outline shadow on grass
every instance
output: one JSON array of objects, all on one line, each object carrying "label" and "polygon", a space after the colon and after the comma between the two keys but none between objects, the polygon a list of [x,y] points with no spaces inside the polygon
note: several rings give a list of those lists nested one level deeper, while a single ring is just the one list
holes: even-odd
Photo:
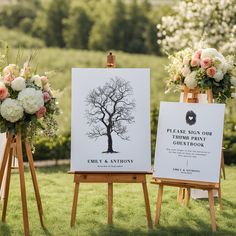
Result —
[{"label": "shadow on grass", "polygon": [[177,236],[208,236],[212,235],[217,236],[233,235],[231,231],[218,232],[212,233],[209,225],[204,223],[201,221],[202,230],[194,230],[188,227],[175,227],[169,226],[165,227],[161,226],[155,227],[152,229],[148,230],[136,228],[128,230],[128,229],[120,227],[114,226],[115,225],[110,226],[101,224],[99,227],[99,230],[95,229],[91,229],[89,235],[94,236],[121,236],[119,235],[126,236],[152,236],[156,235],[161,236],[172,236],[170,235]]},{"label": "shadow on grass", "polygon": [[3,236],[10,236],[11,235],[10,228],[7,224],[1,223],[0,224],[0,235]]}]

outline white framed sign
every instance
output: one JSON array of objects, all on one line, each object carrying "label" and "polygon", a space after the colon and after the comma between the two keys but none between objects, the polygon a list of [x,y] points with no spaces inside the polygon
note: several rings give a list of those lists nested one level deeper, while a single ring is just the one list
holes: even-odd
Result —
[{"label": "white framed sign", "polygon": [[117,69],[113,68],[99,69],[86,69],[72,68],[72,119],[71,142],[71,171],[112,172],[151,172],[150,123],[150,69]]},{"label": "white framed sign", "polygon": [[154,177],[171,179],[208,182],[219,183],[222,144],[224,120],[224,104],[201,104],[185,103],[161,102],[160,107],[157,135],[154,169]]}]

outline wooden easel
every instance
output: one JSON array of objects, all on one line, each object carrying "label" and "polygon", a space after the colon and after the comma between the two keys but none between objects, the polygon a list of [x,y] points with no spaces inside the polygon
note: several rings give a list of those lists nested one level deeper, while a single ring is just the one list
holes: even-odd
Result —
[{"label": "wooden easel", "polygon": [[[221,201],[220,190],[220,182],[218,183],[205,182],[197,181],[193,181],[179,180],[173,179],[157,178],[153,177],[151,181],[152,184],[159,184],[158,193],[156,208],[156,215],[154,225],[158,225],[160,220],[161,206],[164,186],[168,186],[179,187],[180,189],[178,196],[178,198],[182,198],[183,200],[183,195],[185,195],[184,199],[186,204],[188,204],[190,197],[190,188],[194,188],[198,189],[207,190],[208,192],[208,197],[210,209],[210,213],[212,232],[216,232],[216,223],[215,218],[214,201],[213,190],[218,190],[220,199]],[[198,103],[198,98],[197,96],[199,92],[199,90],[197,89],[189,90],[185,85],[184,90],[184,102]],[[207,95],[208,103],[212,103],[213,101],[212,91],[210,89],[208,90],[207,91]],[[188,92],[192,93],[192,97],[188,99]]]},{"label": "wooden easel", "polygon": [[[2,217],[2,222],[5,223],[6,221],[6,216],[10,184],[12,164],[13,153],[15,152],[18,160],[21,194],[22,206],[23,214],[24,232],[25,236],[29,236],[29,230],[28,213],[27,206],[26,193],[24,173],[23,153],[22,150],[22,134],[21,129],[19,126],[18,129],[17,134],[14,136],[10,130],[7,134],[7,141],[5,147],[4,154],[0,171],[0,186],[1,188],[3,177],[6,170],[6,176],[5,195],[3,200]],[[27,136],[24,140],[25,147],[28,160],[35,193],[40,220],[41,226],[44,227],[43,220],[43,210],[39,190],[35,170],[31,148]]]},{"label": "wooden easel", "polygon": [[[108,183],[108,224],[113,224],[113,183],[142,183],[143,190],[146,210],[147,223],[149,228],[152,229],[153,227],[151,216],[150,206],[148,194],[146,178],[146,174],[152,174],[150,173],[103,173],[69,172],[74,174],[74,181],[75,185],[74,190],[74,195],[72,208],[71,221],[71,227],[75,226],[76,217],[77,205],[78,201],[79,185],[81,183]],[[115,68],[115,56],[110,52],[107,58],[107,68]]]},{"label": "wooden easel", "polygon": [[[184,88],[184,93],[183,102],[188,103],[198,103],[199,101],[198,99],[199,89],[188,89],[186,85]],[[177,200],[177,201],[181,203],[184,202],[186,206],[187,204],[188,206],[190,199],[191,189],[189,188],[180,188],[178,193]],[[225,173],[224,158],[224,154],[223,149],[222,147],[221,158],[221,177],[222,175],[225,180]],[[213,103],[213,96],[211,88],[206,91],[207,97],[208,104],[209,103]],[[220,208],[222,211],[223,207],[221,197],[221,186],[220,184],[218,191],[218,197],[220,205]],[[190,92],[191,96],[189,99],[188,95]]]}]

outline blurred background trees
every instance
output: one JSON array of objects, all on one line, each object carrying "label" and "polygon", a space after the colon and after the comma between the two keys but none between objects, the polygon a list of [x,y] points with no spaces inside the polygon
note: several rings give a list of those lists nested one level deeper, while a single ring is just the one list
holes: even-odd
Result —
[{"label": "blurred background trees", "polygon": [[[155,54],[159,55],[161,54],[159,45],[156,42],[156,26],[164,9],[170,9],[170,4],[151,4],[148,0],[140,1],[135,0],[131,1],[121,0],[114,1],[110,0],[103,0],[99,1],[93,0],[84,1],[70,0],[65,1],[63,0],[16,0],[7,4],[0,5],[0,25],[10,29],[19,30],[43,41],[45,45],[49,47],[72,48],[94,50],[108,50],[113,49],[133,53]],[[158,11],[158,17],[155,15]]]}]

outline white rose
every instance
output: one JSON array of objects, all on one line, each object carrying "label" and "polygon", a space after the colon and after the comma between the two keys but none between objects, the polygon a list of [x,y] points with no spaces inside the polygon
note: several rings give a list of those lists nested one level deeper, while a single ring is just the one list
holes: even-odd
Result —
[{"label": "white rose", "polygon": [[18,77],[14,79],[11,84],[11,88],[16,91],[20,91],[24,89],[26,87],[25,80],[23,77]]},{"label": "white rose", "polygon": [[42,84],[41,77],[38,75],[34,75],[31,79],[31,80],[34,84],[42,89]]},{"label": "white rose", "polygon": [[207,49],[203,49],[201,55],[201,60],[205,58],[209,58],[208,57],[212,58],[216,58],[216,57],[220,59],[220,60],[224,60],[224,56],[220,53],[214,48],[205,48]]},{"label": "white rose", "polygon": [[235,87],[236,87],[236,78],[234,77],[233,76],[230,80],[231,84]]},{"label": "white rose", "polygon": [[189,67],[188,66],[184,66],[181,72],[183,73],[181,74],[185,77],[191,73],[191,71]]},{"label": "white rose", "polygon": [[37,90],[33,88],[25,88],[25,89],[21,91],[18,95],[18,100],[21,102],[24,109],[26,113],[31,114],[32,114],[36,113],[39,109],[39,108],[43,106],[44,104],[43,94],[41,90]]},{"label": "white rose", "polygon": [[192,73],[190,74],[185,78],[184,82],[188,88],[193,89],[197,86],[196,73],[197,75],[196,71],[192,71],[194,72],[190,72]]},{"label": "white rose", "polygon": [[20,102],[14,99],[8,98],[4,100],[1,106],[1,109],[0,109],[2,117],[8,121],[12,122],[13,123],[19,120],[23,117],[24,111],[23,107],[22,107]]},{"label": "white rose", "polygon": [[213,77],[214,78],[216,82],[218,82],[222,80],[224,76],[224,73],[220,70],[218,70]]}]

